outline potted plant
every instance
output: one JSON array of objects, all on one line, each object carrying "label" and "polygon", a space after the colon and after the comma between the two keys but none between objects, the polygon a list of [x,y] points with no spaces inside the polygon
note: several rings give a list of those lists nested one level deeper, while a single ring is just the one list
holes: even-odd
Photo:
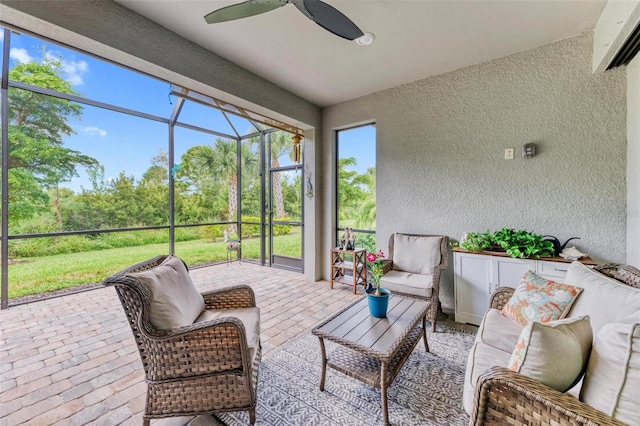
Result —
[{"label": "potted plant", "polygon": [[373,317],[380,318],[386,317],[389,295],[390,297],[390,291],[380,287],[380,280],[383,274],[386,259],[381,249],[378,253],[373,252],[367,253],[367,268],[369,271],[371,278],[371,282],[367,289],[367,296],[370,313]]}]

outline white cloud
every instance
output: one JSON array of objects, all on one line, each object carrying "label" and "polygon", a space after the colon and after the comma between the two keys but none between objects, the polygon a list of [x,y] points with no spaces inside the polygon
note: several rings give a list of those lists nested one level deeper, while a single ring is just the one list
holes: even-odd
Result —
[{"label": "white cloud", "polygon": [[31,62],[35,59],[29,55],[26,49],[20,48],[11,48],[10,51],[10,58],[16,60],[21,63],[27,63]]},{"label": "white cloud", "polygon": [[68,61],[62,60],[62,70],[67,76],[67,80],[73,85],[82,85],[83,81],[82,77],[88,70],[88,64],[85,60],[75,61]]},{"label": "white cloud", "polygon": [[85,132],[91,135],[98,135],[103,137],[107,135],[107,131],[95,126],[88,126],[84,128]]},{"label": "white cloud", "polygon": [[87,62],[83,60],[78,61],[61,59],[59,52],[53,51],[47,51],[46,56],[49,60],[60,61],[62,73],[66,76],[66,80],[75,86],[82,85],[83,83],[83,76],[88,70],[89,66]]}]

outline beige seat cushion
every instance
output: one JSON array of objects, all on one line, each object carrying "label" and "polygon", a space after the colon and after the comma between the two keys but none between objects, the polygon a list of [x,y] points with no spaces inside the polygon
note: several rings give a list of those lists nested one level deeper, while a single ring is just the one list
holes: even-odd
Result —
[{"label": "beige seat cushion", "polygon": [[598,272],[578,262],[573,262],[569,268],[564,282],[584,289],[573,304],[566,317],[575,317],[589,315],[594,336],[598,335],[601,328],[606,324],[620,321],[636,312],[640,312],[640,290],[621,283]]},{"label": "beige seat cushion", "polygon": [[144,271],[126,274],[127,276],[138,280],[147,288],[151,295],[151,302],[149,315],[151,324],[158,330],[170,330],[193,324],[196,319],[203,311],[205,304],[202,296],[195,287],[184,264],[180,258],[173,256],[169,256],[160,265]]},{"label": "beige seat cushion", "polygon": [[418,274],[428,275],[433,273],[433,268],[441,263],[441,249],[442,237],[428,237],[414,236],[396,233],[394,234],[393,259],[393,269]]},{"label": "beige seat cushion", "polygon": [[221,310],[213,309],[202,312],[195,322],[202,322],[215,320],[226,317],[233,317],[238,319],[243,323],[247,339],[247,344],[249,348],[254,348],[259,345],[260,319],[260,310],[256,307],[252,307],[246,308]]},{"label": "beige seat cushion", "polygon": [[473,408],[474,389],[478,379],[488,368],[495,366],[506,366],[511,355],[511,351],[508,352],[497,349],[482,342],[476,342],[469,353],[466,370],[463,391],[463,405],[466,412],[470,415]]},{"label": "beige seat cushion", "polygon": [[393,292],[397,292],[424,297],[431,297],[433,284],[433,276],[430,274],[424,275],[401,271],[392,270],[381,277],[380,282],[381,286]]},{"label": "beige seat cushion", "polygon": [[631,425],[640,425],[640,314],[637,313],[619,322],[604,325],[596,336],[593,346],[580,396],[580,400],[597,409],[611,416]]},{"label": "beige seat cushion", "polygon": [[534,322],[524,327],[507,365],[511,370],[533,379],[560,392],[565,392],[574,386],[582,377],[588,361],[593,338],[589,316],[577,318],[570,318],[552,321],[545,323]]},{"label": "beige seat cushion", "polygon": [[523,327],[501,314],[499,309],[489,309],[485,314],[484,318],[476,335],[476,341],[480,341],[488,345],[510,353],[512,352],[523,329]]}]

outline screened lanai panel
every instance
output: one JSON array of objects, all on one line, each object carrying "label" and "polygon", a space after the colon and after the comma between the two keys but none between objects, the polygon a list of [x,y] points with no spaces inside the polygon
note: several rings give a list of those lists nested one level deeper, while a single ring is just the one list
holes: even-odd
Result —
[{"label": "screened lanai panel", "polygon": [[9,241],[9,293],[8,298],[13,299],[75,287],[99,284],[108,276],[131,265],[153,257],[160,253],[167,253],[169,249],[168,238],[168,230],[141,230],[135,231],[104,233],[89,235],[52,236],[37,238],[28,238]]},{"label": "screened lanai panel", "polygon": [[294,151],[293,134],[285,131],[277,131],[269,134],[268,141],[270,141],[270,159],[272,168],[294,165],[299,163],[294,161]]},{"label": "screened lanai panel", "polygon": [[184,128],[176,127],[174,131],[175,161],[173,168],[175,176],[175,224],[195,224],[225,222],[237,222],[237,140],[223,138],[209,134]]},{"label": "screened lanai panel", "polygon": [[[158,116],[169,117],[172,109],[168,83],[74,50],[61,46],[50,41],[44,41],[28,35],[12,32],[10,42],[10,79],[49,89],[54,90],[113,105]],[[44,79],[41,71],[45,71],[49,74]]]},{"label": "screened lanai panel", "polygon": [[10,235],[23,234],[168,225],[167,125],[163,123],[11,87],[9,93],[9,217]]},{"label": "screened lanai panel", "polygon": [[228,120],[220,111],[205,105],[195,102],[187,100],[184,103],[177,119],[178,122],[210,130],[227,135],[231,137],[237,137]]}]

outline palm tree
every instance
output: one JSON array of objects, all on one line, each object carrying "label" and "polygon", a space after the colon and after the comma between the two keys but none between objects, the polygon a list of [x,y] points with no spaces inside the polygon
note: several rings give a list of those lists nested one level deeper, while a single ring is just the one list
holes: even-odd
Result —
[{"label": "palm tree", "polygon": [[364,175],[359,175],[357,181],[366,188],[359,203],[356,223],[356,227],[363,229],[375,229],[376,213],[376,172],[375,167],[369,167]]},{"label": "palm tree", "polygon": [[[216,138],[215,143],[212,147],[208,145],[195,147],[190,150],[193,160],[193,164],[199,171],[209,175],[212,180],[224,181],[228,188],[228,221],[237,221],[238,187],[238,177],[237,144],[235,140]],[[249,144],[243,143],[241,147],[241,158],[243,167],[250,169],[258,166],[259,161],[256,153],[251,151]],[[230,233],[234,234],[238,232],[235,224],[230,226]]]},{"label": "palm tree", "polygon": [[[279,159],[284,154],[288,153],[290,158],[293,158],[293,147],[290,134],[283,131],[272,132],[270,136],[271,146],[271,168],[276,168],[280,166]],[[282,191],[281,176],[280,172],[273,172],[272,177],[272,181],[273,201],[275,205],[276,218],[282,218],[286,216]]]}]

